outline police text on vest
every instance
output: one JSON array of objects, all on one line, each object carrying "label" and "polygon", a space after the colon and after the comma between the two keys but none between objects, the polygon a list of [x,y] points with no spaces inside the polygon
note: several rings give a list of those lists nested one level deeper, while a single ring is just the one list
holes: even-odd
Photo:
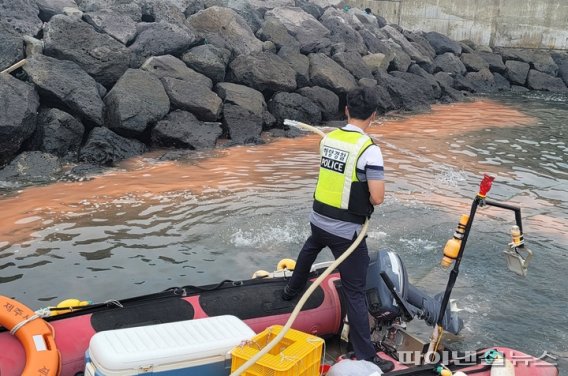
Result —
[{"label": "police text on vest", "polygon": [[338,149],[327,146],[324,146],[323,148],[321,161],[320,166],[327,169],[341,173],[344,173],[346,162],[348,158],[349,154],[348,152]]}]

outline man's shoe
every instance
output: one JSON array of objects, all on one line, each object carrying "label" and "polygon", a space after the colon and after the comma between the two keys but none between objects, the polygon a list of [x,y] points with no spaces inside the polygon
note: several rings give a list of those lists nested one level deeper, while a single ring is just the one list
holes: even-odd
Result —
[{"label": "man's shoe", "polygon": [[290,289],[288,285],[286,285],[281,294],[282,299],[288,301],[289,301],[295,298],[298,294],[298,292],[296,292]]},{"label": "man's shoe", "polygon": [[386,373],[389,372],[394,369],[394,363],[391,361],[382,359],[377,355],[376,355],[368,360],[376,365],[380,368],[382,372]]}]

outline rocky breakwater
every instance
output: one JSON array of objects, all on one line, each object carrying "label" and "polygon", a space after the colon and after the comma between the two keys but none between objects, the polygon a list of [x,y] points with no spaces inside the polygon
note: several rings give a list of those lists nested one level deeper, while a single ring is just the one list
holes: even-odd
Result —
[{"label": "rocky breakwater", "polygon": [[[119,161],[155,148],[207,149],[216,147],[221,139],[230,140],[224,144],[262,143],[261,132],[270,131],[278,135],[294,134],[282,125],[285,118],[316,124],[341,117],[345,92],[359,85],[372,86],[379,94],[381,111],[426,111],[432,103],[459,101],[474,93],[537,90],[566,92],[568,80],[568,53],[558,52],[493,49],[466,41],[456,42],[439,33],[409,31],[357,9],[348,9],[336,0],[105,0],[0,0],[0,70],[10,70],[0,76],[0,181],[42,181],[61,178],[63,163],[80,164],[74,171],[89,171],[84,166],[111,166]],[[19,69],[7,69],[24,58],[26,63]]]}]

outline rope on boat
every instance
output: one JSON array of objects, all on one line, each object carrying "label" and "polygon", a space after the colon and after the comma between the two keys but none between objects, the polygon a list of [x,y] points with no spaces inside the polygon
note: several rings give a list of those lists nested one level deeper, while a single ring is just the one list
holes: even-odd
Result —
[{"label": "rope on boat", "polygon": [[36,319],[40,318],[40,316],[36,314],[35,314],[23,320],[17,324],[10,330],[10,334],[13,335],[21,328],[28,323]]}]

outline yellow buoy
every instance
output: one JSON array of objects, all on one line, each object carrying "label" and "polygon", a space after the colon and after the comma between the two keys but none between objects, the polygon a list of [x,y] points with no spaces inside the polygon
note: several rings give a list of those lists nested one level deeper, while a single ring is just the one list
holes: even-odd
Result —
[{"label": "yellow buoy", "polygon": [[[51,315],[51,316],[55,316],[61,314],[71,312],[77,309],[79,309],[82,307],[87,306],[92,303],[88,301],[82,301],[78,299],[76,299],[70,298],[72,299],[67,299],[62,301],[52,308],[59,308],[56,310],[52,310]],[[60,308],[69,308],[67,309],[58,309]]]},{"label": "yellow buoy", "polygon": [[270,276],[270,273],[264,270],[257,270],[252,276],[253,279],[260,278],[266,278]]},{"label": "yellow buoy", "polygon": [[281,259],[277,265],[277,271],[286,270],[294,271],[296,263],[295,260],[289,259]]}]

